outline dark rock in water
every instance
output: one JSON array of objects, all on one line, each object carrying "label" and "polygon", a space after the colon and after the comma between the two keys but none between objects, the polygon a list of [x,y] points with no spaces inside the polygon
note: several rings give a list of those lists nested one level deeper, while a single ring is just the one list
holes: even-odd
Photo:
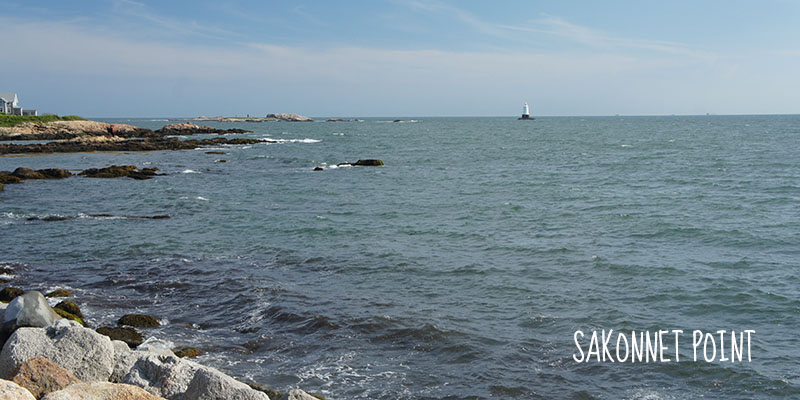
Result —
[{"label": "dark rock in water", "polygon": [[73,175],[69,170],[64,169],[52,168],[46,169],[41,169],[34,171],[42,174],[46,179],[61,179],[69,177]]},{"label": "dark rock in water", "polygon": [[8,171],[0,171],[1,172],[6,173],[8,174],[4,174],[0,173],[0,184],[16,184],[21,183],[22,179],[18,177],[13,175]]},{"label": "dark rock in water", "polygon": [[51,298],[52,297],[74,297],[74,294],[70,291],[66,289],[57,289],[45,295],[45,297]]},{"label": "dark rock in water", "polygon": [[60,390],[81,381],[71,372],[45,357],[34,357],[22,363],[11,380],[26,389],[33,394],[36,399],[40,399],[49,393]]},{"label": "dark rock in water", "polygon": [[80,309],[74,302],[68,301],[61,301],[53,308],[60,309],[69,313],[77,316],[83,319],[83,315]]},{"label": "dark rock in water", "polygon": [[200,350],[196,348],[190,347],[183,347],[177,348],[172,350],[175,355],[180,358],[191,358],[196,357],[202,354]]},{"label": "dark rock in water", "polygon": [[204,153],[207,154],[213,154],[222,155],[226,154],[225,152],[221,151],[208,151]]},{"label": "dark rock in water", "polygon": [[0,144],[0,154],[48,153],[64,153],[110,151],[146,151],[169,150],[190,150],[205,146],[212,146],[261,143],[261,139],[233,139],[219,138],[196,140],[182,140],[175,138],[156,137],[152,138],[125,140],[90,141],[84,142],[54,142],[30,144]]},{"label": "dark rock in water", "polygon": [[22,295],[25,292],[21,289],[12,287],[4,287],[0,292],[0,301],[5,302],[9,302],[15,298]]},{"label": "dark rock in water", "polygon": [[184,123],[172,124],[167,125],[160,129],[155,131],[156,134],[165,135],[183,135],[206,134],[222,134],[245,133],[252,132],[241,129],[229,129],[227,130],[215,128],[208,126],[200,126],[196,125],[191,122]]},{"label": "dark rock in water", "polygon": [[0,183],[0,191],[4,191],[4,184],[2,183]]},{"label": "dark rock in water", "polygon": [[314,171],[322,171],[325,169],[321,167],[316,167],[315,166]]},{"label": "dark rock in water", "polygon": [[161,326],[160,322],[154,317],[146,315],[140,314],[127,314],[120,318],[118,322],[119,325],[124,325],[141,328],[145,328],[156,327]]},{"label": "dark rock in water", "polygon": [[85,327],[89,327],[88,326],[82,318],[76,315],[59,308],[53,308],[53,311],[61,317],[70,320],[78,322],[80,324]]},{"label": "dark rock in water", "polygon": [[29,217],[25,220],[30,221],[38,221],[40,220],[46,222],[55,222],[64,221],[69,219],[73,219],[74,217],[65,216],[57,215],[50,215],[48,216],[43,217],[45,218],[35,217]]},{"label": "dark rock in water", "polygon": [[111,165],[113,166],[102,168],[92,168],[82,171],[78,175],[95,178],[105,178],[128,177],[139,180],[152,179],[150,177],[164,175],[162,174],[157,174],[158,168],[144,168],[140,170],[135,165]]},{"label": "dark rock in water", "polygon": [[0,274],[13,274],[14,272],[15,271],[11,268],[7,267],[0,267]]},{"label": "dark rock in water", "polygon": [[404,120],[403,120],[397,119],[399,120],[397,120],[392,121],[396,123],[400,122],[404,122]]},{"label": "dark rock in water", "polygon": [[366,159],[362,160],[358,160],[355,164],[354,162],[352,165],[359,166],[382,166],[385,164],[381,161],[383,160],[373,159]]},{"label": "dark rock in water", "polygon": [[47,177],[41,173],[28,168],[23,167],[19,167],[13,171],[11,175],[17,177],[21,179],[44,179]]},{"label": "dark rock in water", "polygon": [[217,160],[213,161],[216,163],[227,163],[227,160],[223,159],[219,159]]},{"label": "dark rock in water", "polygon": [[270,400],[280,400],[283,395],[284,394],[280,391],[267,385],[256,383],[250,382],[246,384],[253,389],[261,392],[266,393]]},{"label": "dark rock in water", "polygon": [[143,336],[133,328],[129,327],[102,327],[95,330],[101,334],[107,336],[113,340],[120,340],[126,343],[131,348],[135,348],[143,343]]}]

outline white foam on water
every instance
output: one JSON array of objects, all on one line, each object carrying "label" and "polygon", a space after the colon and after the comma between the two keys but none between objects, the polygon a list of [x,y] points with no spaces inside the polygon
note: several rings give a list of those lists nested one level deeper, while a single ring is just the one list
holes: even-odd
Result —
[{"label": "white foam on water", "polygon": [[196,199],[199,200],[204,201],[208,201],[210,200],[201,196],[197,196]]},{"label": "white foam on water", "polygon": [[622,144],[621,147],[632,147],[632,145],[626,144]]},{"label": "white foam on water", "polygon": [[318,143],[322,140],[307,138],[303,138],[305,139],[261,139],[264,141],[272,143]]},{"label": "white foam on water", "polygon": [[200,172],[190,169],[186,169],[181,173],[188,174],[199,174]]}]

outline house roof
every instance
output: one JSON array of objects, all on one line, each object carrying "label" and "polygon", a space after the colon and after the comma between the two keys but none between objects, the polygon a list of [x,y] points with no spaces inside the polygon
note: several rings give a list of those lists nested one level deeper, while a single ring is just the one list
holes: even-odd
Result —
[{"label": "house roof", "polygon": [[0,98],[4,99],[7,102],[13,102],[16,98],[18,102],[18,99],[16,93],[4,92],[6,93],[0,92]]}]

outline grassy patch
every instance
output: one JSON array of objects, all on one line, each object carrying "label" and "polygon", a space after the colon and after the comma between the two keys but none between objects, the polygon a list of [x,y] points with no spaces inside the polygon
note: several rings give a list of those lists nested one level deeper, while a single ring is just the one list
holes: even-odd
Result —
[{"label": "grassy patch", "polygon": [[0,126],[9,127],[18,125],[25,122],[44,123],[55,121],[84,120],[84,118],[77,116],[68,116],[60,117],[56,115],[28,116],[23,116],[0,114]]}]

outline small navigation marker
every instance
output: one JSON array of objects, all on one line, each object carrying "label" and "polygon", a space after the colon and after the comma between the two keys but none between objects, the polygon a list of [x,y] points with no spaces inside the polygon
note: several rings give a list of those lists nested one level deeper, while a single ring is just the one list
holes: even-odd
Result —
[{"label": "small navigation marker", "polygon": [[530,115],[529,107],[528,103],[525,103],[523,107],[523,111],[522,116],[517,120],[533,120],[536,118],[531,118]]}]

